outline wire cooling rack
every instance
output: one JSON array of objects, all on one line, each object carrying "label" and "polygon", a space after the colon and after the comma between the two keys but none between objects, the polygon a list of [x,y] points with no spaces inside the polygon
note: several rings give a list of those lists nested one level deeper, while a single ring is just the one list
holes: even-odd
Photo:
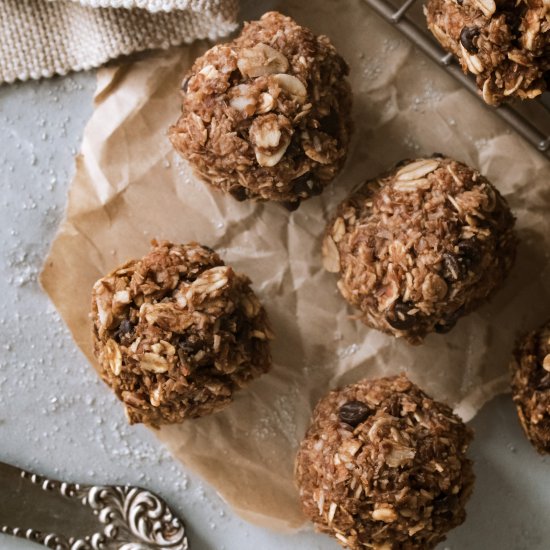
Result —
[{"label": "wire cooling rack", "polygon": [[431,35],[419,12],[421,8],[419,0],[405,0],[401,5],[394,5],[388,0],[365,0],[367,4],[388,22],[392,24],[406,36],[434,61],[441,65],[488,108],[497,114],[545,156],[550,159],[550,93],[545,94],[537,100],[522,102],[529,105],[504,105],[497,108],[486,105],[479,94],[474,79],[464,73],[452,54],[444,51]]}]

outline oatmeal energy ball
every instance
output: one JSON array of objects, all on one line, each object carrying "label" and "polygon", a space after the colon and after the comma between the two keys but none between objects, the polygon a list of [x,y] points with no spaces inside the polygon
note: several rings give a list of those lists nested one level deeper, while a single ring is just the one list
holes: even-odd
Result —
[{"label": "oatmeal energy ball", "polygon": [[522,99],[534,98],[546,90],[550,79],[550,0],[427,0],[425,11],[429,28],[442,46],[457,57],[464,71],[474,74],[484,99],[488,104],[497,105],[508,98],[515,97]]},{"label": "oatmeal energy ball", "polygon": [[474,478],[471,461],[465,456],[473,434],[448,406],[433,400],[403,376],[364,381],[330,393],[319,402],[313,414],[312,423],[299,449],[295,466],[295,475],[304,512],[319,530],[335,537],[345,547],[353,550],[366,549],[389,550],[428,550],[444,539],[447,532],[464,521],[466,502],[472,491]]},{"label": "oatmeal energy ball", "polygon": [[191,163],[196,173],[206,182],[231,194],[238,200],[253,199],[281,201],[290,209],[298,208],[300,201],[320,193],[342,168],[347,154],[351,123],[351,90],[346,78],[349,69],[326,36],[317,36],[291,19],[276,12],[269,12],[258,21],[246,24],[240,36],[230,43],[215,46],[198,59],[184,79],[182,115],[170,131],[170,138],[176,150]]},{"label": "oatmeal energy ball", "polygon": [[142,422],[154,426],[177,422],[218,411],[230,403],[234,392],[270,368],[271,363],[268,339],[272,338],[266,314],[250,287],[250,279],[227,266],[213,250],[195,243],[181,245],[152,241],[152,251],[141,259],[129,261],[95,283],[92,295],[92,310],[94,349],[103,379],[123,402],[130,423]]},{"label": "oatmeal energy ball", "polygon": [[500,286],[513,264],[516,248],[516,238],[513,231],[514,219],[505,200],[490,182],[473,169],[453,160],[439,156],[402,162],[395,169],[377,179],[369,181],[350,197],[339,205],[335,216],[328,226],[323,245],[324,264],[328,271],[339,273],[338,287],[345,299],[359,310],[358,316],[366,325],[408,340],[412,344],[420,343],[429,332],[448,332],[460,317],[475,309]]},{"label": "oatmeal energy ball", "polygon": [[535,448],[541,453],[550,453],[550,320],[539,329],[528,334],[518,342],[514,355],[515,359],[512,364],[512,391],[521,424],[527,436]]}]

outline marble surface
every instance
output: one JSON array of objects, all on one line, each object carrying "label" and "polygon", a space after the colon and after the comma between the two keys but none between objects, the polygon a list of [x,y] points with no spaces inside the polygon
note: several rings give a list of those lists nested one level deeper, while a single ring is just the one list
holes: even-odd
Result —
[{"label": "marble surface", "polygon": [[[137,484],[151,489],[164,496],[187,523],[191,550],[306,549],[334,550],[339,547],[327,537],[309,532],[281,536],[240,521],[210,488],[172,459],[146,428],[127,426],[122,410],[77,349],[60,319],[36,281],[43,261],[63,214],[67,191],[74,169],[73,155],[78,151],[84,125],[92,110],[91,100],[95,84],[94,73],[84,73],[51,80],[0,87],[0,249],[0,459],[51,477],[91,483]],[[550,523],[546,517],[550,506],[549,459],[538,456],[522,436],[509,396],[501,396],[486,406],[471,424],[477,433],[472,451],[477,477],[476,491],[468,506],[468,521],[451,534],[440,550],[546,550],[550,543]],[[0,550],[33,549],[36,545],[0,535]]]}]

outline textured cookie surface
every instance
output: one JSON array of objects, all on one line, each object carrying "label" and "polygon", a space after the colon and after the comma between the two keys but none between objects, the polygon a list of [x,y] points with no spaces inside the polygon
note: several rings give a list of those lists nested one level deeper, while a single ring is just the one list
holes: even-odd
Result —
[{"label": "textured cookie surface", "polygon": [[281,201],[293,209],[303,200],[320,193],[342,167],[347,154],[350,130],[351,90],[346,78],[348,68],[327,37],[315,35],[289,18],[271,11],[257,21],[247,24],[239,37],[232,42],[214,47],[197,60],[184,80],[182,115],[169,133],[173,145],[192,165],[201,178],[214,186],[230,193],[239,200],[252,199]]},{"label": "textured cookie surface", "polygon": [[449,407],[430,398],[404,376],[372,380],[365,380],[330,393],[319,402],[313,414],[312,423],[300,447],[296,461],[295,473],[304,512],[319,530],[335,537],[344,547],[352,549],[405,550],[434,548],[450,529],[462,523],[465,518],[465,504],[472,490],[474,478],[471,461],[465,456],[473,434]]},{"label": "textured cookie surface", "polygon": [[547,88],[550,77],[550,0],[544,0],[435,0],[427,0],[425,11],[429,28],[445,49],[455,54],[465,72],[469,72],[476,76],[476,81],[485,101],[490,104],[497,105],[511,97],[526,99],[537,97]]},{"label": "textured cookie surface", "polygon": [[339,274],[338,288],[346,300],[359,310],[359,318],[369,326],[408,340],[418,344],[430,332],[448,332],[459,318],[476,308],[500,286],[512,266],[515,257],[516,239],[513,231],[514,219],[505,200],[490,182],[476,171],[463,164],[447,158],[436,157],[406,161],[390,172],[365,184],[354,194],[339,205],[335,216],[328,226],[323,245],[325,269]]},{"label": "textured cookie surface", "polygon": [[550,453],[550,320],[545,325],[523,337],[518,343],[514,354],[515,359],[512,365],[512,387],[513,397],[521,424],[527,436],[535,448],[542,453]]},{"label": "textured cookie surface", "polygon": [[93,287],[92,308],[94,351],[101,369],[101,376],[123,402],[130,423],[142,422],[155,426],[165,423],[176,423],[190,417],[199,417],[221,409],[231,402],[233,393],[270,368],[271,364],[269,346],[270,332],[265,311],[251,289],[249,279],[227,267],[215,252],[196,243],[177,245],[168,242],[154,243],[151,252],[141,259],[128,262],[97,282]]}]

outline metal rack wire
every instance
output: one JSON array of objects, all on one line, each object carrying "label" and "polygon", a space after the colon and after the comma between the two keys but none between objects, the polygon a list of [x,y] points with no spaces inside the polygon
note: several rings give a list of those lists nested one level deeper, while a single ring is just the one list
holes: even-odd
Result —
[{"label": "metal rack wire", "polygon": [[[408,14],[418,0],[406,0],[399,6],[392,5],[389,0],[365,0],[367,4],[388,22],[392,24],[406,36],[434,61],[442,66],[485,105],[479,94],[474,80],[469,76],[464,74],[451,53],[446,53],[434,40],[425,25],[417,25]],[[504,105],[497,108],[486,106],[498,115],[544,155],[550,159],[550,126],[544,129],[534,121],[534,117],[529,116],[516,107],[508,105]],[[550,119],[550,103],[545,97],[545,101],[537,100]]]}]

